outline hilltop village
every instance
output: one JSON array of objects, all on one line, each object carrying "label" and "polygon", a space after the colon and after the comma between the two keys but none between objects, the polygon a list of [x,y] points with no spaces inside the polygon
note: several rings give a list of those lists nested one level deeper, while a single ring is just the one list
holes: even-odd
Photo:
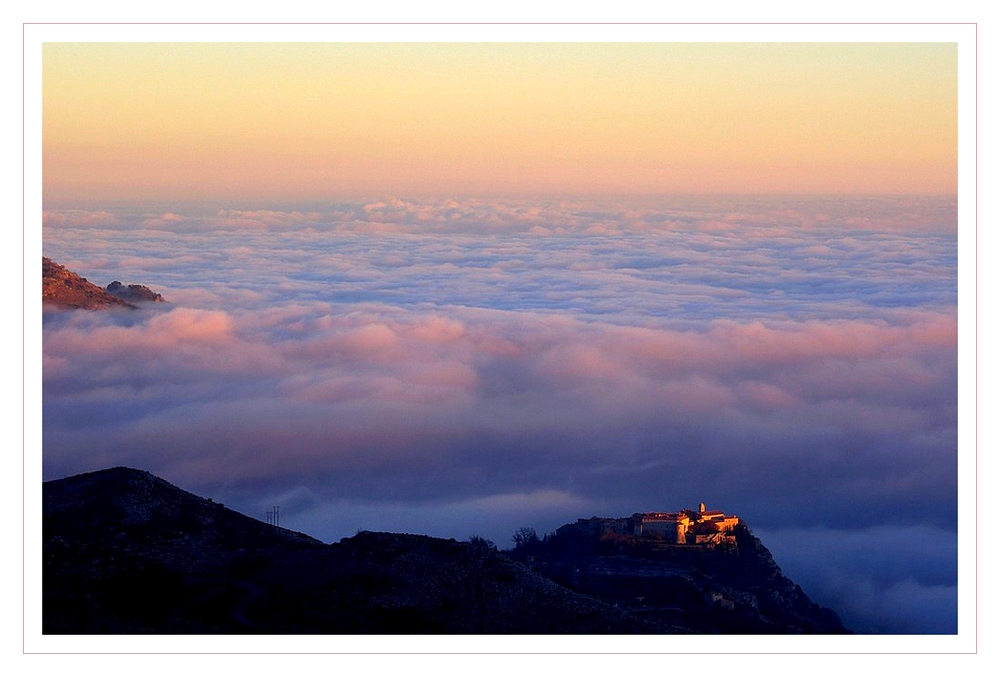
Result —
[{"label": "hilltop village", "polygon": [[739,517],[727,515],[723,511],[707,510],[705,504],[701,502],[697,510],[685,509],[675,512],[657,512],[635,513],[631,517],[615,518],[590,517],[578,519],[576,523],[565,525],[556,530],[556,536],[581,536],[600,537],[606,534],[614,534],[676,545],[692,545],[713,547],[720,545],[736,545],[736,528],[741,523]]}]

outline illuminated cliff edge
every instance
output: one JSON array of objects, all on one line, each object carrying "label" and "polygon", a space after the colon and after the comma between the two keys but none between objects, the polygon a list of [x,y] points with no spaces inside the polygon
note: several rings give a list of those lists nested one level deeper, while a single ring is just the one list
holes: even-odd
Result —
[{"label": "illuminated cliff edge", "polygon": [[562,526],[556,532],[557,536],[585,535],[598,537],[606,533],[632,536],[642,539],[676,545],[713,547],[721,545],[736,546],[736,529],[742,522],[736,515],[726,515],[723,511],[707,510],[704,503],[700,503],[697,510],[685,509],[675,512],[654,512],[636,513],[629,517],[617,518],[606,518],[596,517],[578,519],[576,523]]}]

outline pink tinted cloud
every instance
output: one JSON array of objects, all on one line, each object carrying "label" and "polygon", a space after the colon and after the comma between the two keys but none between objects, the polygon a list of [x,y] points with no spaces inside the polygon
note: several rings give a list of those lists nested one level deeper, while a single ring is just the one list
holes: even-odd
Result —
[{"label": "pink tinted cloud", "polygon": [[219,210],[214,219],[208,220],[212,227],[224,230],[251,231],[291,230],[307,225],[326,221],[325,215],[319,212],[307,212],[296,210],[289,211],[271,210]]},{"label": "pink tinted cloud", "polygon": [[956,345],[957,332],[954,318],[946,316],[925,316],[921,323],[908,326],[894,326],[881,321],[812,321],[800,323],[785,323],[769,326],[761,322],[740,323],[732,321],[714,322],[705,339],[714,347],[713,351],[722,364],[734,365],[740,363],[750,365],[774,367],[799,363],[820,358],[860,359],[892,354],[899,350],[908,351],[924,346]]},{"label": "pink tinted cloud", "polygon": [[674,232],[702,232],[711,236],[738,232],[744,241],[793,239],[809,229],[837,228],[843,231],[954,233],[957,227],[957,211],[955,201],[935,198],[916,198],[906,202],[886,198],[866,200],[802,199],[759,201],[720,197],[711,207],[678,197],[640,200],[626,207],[617,202],[555,200],[507,201],[477,199],[405,199],[390,197],[362,204],[348,204],[323,211],[301,210],[256,210],[222,209],[210,216],[186,216],[178,213],[142,214],[125,221],[107,211],[45,210],[43,224],[50,228],[133,227],[137,224],[151,230],[256,233],[305,230],[368,233],[429,233],[433,232],[496,233],[528,233],[544,237],[577,234],[616,236],[627,233]]},{"label": "pink tinted cloud", "polygon": [[354,358],[366,358],[376,361],[394,361],[395,355],[395,350],[399,344],[399,339],[395,331],[385,323],[372,323],[349,329],[345,333],[338,337],[338,345]]},{"label": "pink tinted cloud", "polygon": [[559,335],[545,333],[550,344],[540,368],[550,376],[569,379],[610,378],[629,371],[651,378],[672,378],[692,372],[728,377],[749,370],[759,371],[806,365],[829,359],[864,361],[956,345],[956,319],[946,314],[923,313],[904,326],[893,326],[882,321],[782,322],[771,325],[759,322],[716,321],[705,331],[682,331],[663,329],[606,326],[596,331],[592,325],[563,325]]},{"label": "pink tinted cloud", "polygon": [[42,217],[43,228],[62,227],[68,226],[75,227],[112,227],[121,223],[120,219],[117,215],[107,211],[65,210],[44,210]]},{"label": "pink tinted cloud", "polygon": [[168,212],[162,214],[146,217],[141,223],[141,227],[149,229],[170,229],[180,224],[190,221],[190,217],[175,213]]},{"label": "pink tinted cloud", "polygon": [[414,339],[434,344],[447,344],[456,342],[467,336],[466,327],[462,322],[435,314],[410,326],[409,332]]},{"label": "pink tinted cloud", "polygon": [[[221,344],[232,340],[233,323],[230,317],[222,311],[208,311],[185,308],[175,308],[164,313],[155,315],[146,322],[123,326],[108,324],[71,323],[48,332],[44,336],[46,350],[55,353],[79,354],[84,357],[89,354],[105,354],[136,349],[145,350],[148,354],[165,353],[185,343],[202,344]],[[82,317],[85,321],[94,318]]]},{"label": "pink tinted cloud", "polygon": [[154,316],[149,323],[145,339],[154,342],[164,342],[168,345],[174,345],[178,343],[223,343],[232,340],[234,324],[231,318],[224,311],[212,311],[183,308],[178,308],[164,314]]},{"label": "pink tinted cloud", "polygon": [[735,389],[735,394],[743,405],[759,413],[770,413],[790,410],[800,405],[801,401],[796,397],[785,390],[773,384],[754,381],[747,381],[739,384]]},{"label": "pink tinted cloud", "polygon": [[[648,430],[664,425],[689,429],[731,425],[780,414],[784,429],[850,430],[879,435],[888,430],[915,431],[932,424],[913,403],[949,391],[938,362],[954,318],[915,313],[907,326],[891,327],[884,322],[716,323],[702,332],[618,326],[543,315],[476,311],[449,316],[411,311],[316,315],[317,306],[304,305],[239,315],[177,307],[130,326],[106,325],[88,314],[45,332],[45,378],[52,383],[82,379],[95,388],[134,376],[192,383],[191,398],[208,386],[223,399],[204,411],[235,405],[251,394],[273,404],[273,414],[258,416],[262,432],[295,420],[309,444],[294,452],[303,459],[335,444],[408,446],[436,431],[486,429],[503,436],[568,429],[577,433],[639,426]],[[240,448],[254,438],[256,427],[222,416],[211,425],[233,430],[211,432]],[[313,404],[331,406],[324,415],[337,432],[309,424]],[[391,441],[370,435],[389,421],[396,432]],[[228,380],[257,385],[244,394],[229,390]],[[314,459],[325,466],[323,452]]]},{"label": "pink tinted cloud", "polygon": [[[94,318],[84,317],[81,322],[47,329],[43,336],[45,360],[54,370],[45,377],[54,377],[59,373],[70,375],[60,364],[67,359],[75,365],[73,372],[85,378],[94,376],[93,369],[113,367],[124,375],[156,375],[169,381],[179,378],[196,379],[212,374],[260,376],[289,368],[276,348],[240,335],[231,316],[221,311],[208,311],[180,307],[155,314],[146,321],[130,325],[89,324]],[[88,374],[87,365],[94,365]]]}]

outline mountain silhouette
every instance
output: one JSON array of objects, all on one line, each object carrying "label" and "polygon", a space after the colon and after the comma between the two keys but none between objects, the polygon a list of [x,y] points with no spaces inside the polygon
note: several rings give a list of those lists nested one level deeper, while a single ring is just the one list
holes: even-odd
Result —
[{"label": "mountain silhouette", "polygon": [[[543,573],[550,561],[555,569],[571,561],[554,552],[529,557],[522,552],[503,553],[485,539],[474,538],[467,542],[408,534],[364,532],[331,544],[247,516],[183,490],[147,472],[118,467],[43,483],[43,632],[82,634],[432,634],[651,634],[705,632],[844,632],[831,611],[832,623],[790,622],[794,614],[777,622],[739,611],[728,611],[716,628],[708,627],[718,607],[700,593],[711,573],[691,571],[690,613],[652,614],[616,599],[605,590],[570,589],[558,571],[551,578]],[[640,559],[616,556],[622,576],[649,576],[648,572],[635,573]],[[758,581],[763,591],[775,581],[765,577]]]}]

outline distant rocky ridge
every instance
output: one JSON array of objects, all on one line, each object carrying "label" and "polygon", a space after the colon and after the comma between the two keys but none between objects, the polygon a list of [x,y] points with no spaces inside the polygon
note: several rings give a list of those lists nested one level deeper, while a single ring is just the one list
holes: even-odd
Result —
[{"label": "distant rocky ridge", "polygon": [[110,283],[105,289],[109,293],[119,298],[131,303],[142,303],[146,302],[163,303],[164,299],[161,294],[154,292],[144,285],[132,284],[126,286],[117,280]]},{"label": "distant rocky ridge", "polygon": [[42,300],[45,305],[66,308],[77,308],[93,310],[113,308],[137,308],[139,303],[150,302],[164,302],[163,296],[142,285],[124,285],[116,280],[104,288],[100,287],[48,258],[42,257]]}]

